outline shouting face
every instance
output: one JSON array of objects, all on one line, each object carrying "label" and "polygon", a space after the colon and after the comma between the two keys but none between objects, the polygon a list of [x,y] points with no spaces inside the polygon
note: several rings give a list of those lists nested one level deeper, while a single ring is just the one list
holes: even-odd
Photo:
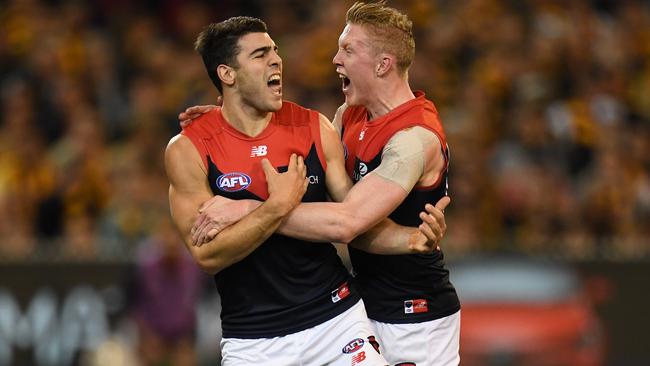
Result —
[{"label": "shouting face", "polygon": [[342,81],[342,90],[346,98],[346,104],[351,105],[363,105],[367,103],[368,95],[372,92],[373,82],[376,78],[376,69],[378,57],[377,53],[373,47],[368,33],[361,25],[353,24],[347,24],[339,38],[339,49],[332,62],[336,65],[336,71]]},{"label": "shouting face", "polygon": [[238,40],[239,51],[237,57],[237,66],[234,70],[234,76],[235,86],[243,101],[260,111],[267,112],[278,111],[282,105],[282,60],[278,54],[278,48],[267,33],[249,33]]}]

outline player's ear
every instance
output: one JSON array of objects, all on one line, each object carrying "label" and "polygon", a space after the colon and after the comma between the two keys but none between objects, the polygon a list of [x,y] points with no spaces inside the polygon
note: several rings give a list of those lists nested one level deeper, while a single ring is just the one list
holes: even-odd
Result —
[{"label": "player's ear", "polygon": [[376,67],[376,73],[377,77],[381,77],[387,74],[395,64],[396,61],[393,55],[385,54],[383,53],[379,55],[378,61]]},{"label": "player's ear", "polygon": [[217,68],[216,73],[220,80],[221,80],[222,84],[230,86],[234,85],[236,73],[235,69],[229,66],[224,64],[220,64]]}]

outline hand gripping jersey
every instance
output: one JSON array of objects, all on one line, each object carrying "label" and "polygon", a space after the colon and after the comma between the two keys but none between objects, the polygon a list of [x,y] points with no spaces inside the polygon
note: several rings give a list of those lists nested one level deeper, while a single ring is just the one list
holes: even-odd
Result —
[{"label": "hand gripping jersey", "polygon": [[[449,282],[449,272],[444,266],[443,253],[438,250],[431,254],[423,255],[377,255],[368,253],[349,247],[351,260],[356,273],[355,281],[365,303],[369,318],[386,323],[412,323],[428,321],[451,315],[460,309],[459,301],[453,285]],[[421,126],[435,133],[440,141],[447,163],[449,156],[445,136],[433,103],[426,99],[423,93],[415,92],[416,98],[399,106],[387,114],[368,122],[368,111],[363,107],[348,107],[344,113],[342,120],[342,138],[347,151],[346,160],[346,170],[355,183],[380,165],[382,157],[382,150],[393,135],[399,131],[410,127]],[[426,203],[434,204],[447,193],[447,168],[439,179],[432,187],[414,187],[405,199],[389,217],[400,225],[416,227],[422,222],[417,215],[423,210]]]},{"label": "hand gripping jersey", "polygon": [[[349,276],[331,243],[312,243],[274,234],[247,257],[216,274],[214,279],[221,298],[223,336],[227,338],[267,338],[289,334],[309,328],[328,320],[347,310],[360,299],[358,293],[348,286]],[[285,101],[280,111],[274,113],[266,129],[257,137],[249,137],[236,130],[225,121],[219,109],[207,113],[183,130],[183,134],[189,137],[200,154],[208,173],[209,184],[213,193],[232,199],[248,199],[265,200],[268,196],[267,185],[260,161],[265,157],[280,171],[286,171],[290,155],[295,153],[304,157],[310,183],[302,202],[326,201],[325,171],[326,167],[321,145],[318,113]]]}]

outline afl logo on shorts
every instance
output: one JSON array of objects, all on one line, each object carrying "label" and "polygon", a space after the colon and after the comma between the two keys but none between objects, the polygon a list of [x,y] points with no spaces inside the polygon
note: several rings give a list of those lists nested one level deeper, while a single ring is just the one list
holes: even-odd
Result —
[{"label": "afl logo on shorts", "polygon": [[227,192],[233,192],[240,191],[245,189],[249,186],[251,182],[251,178],[247,175],[243,173],[238,172],[234,172],[221,175],[217,179],[217,187],[221,190]]},{"label": "afl logo on shorts", "polygon": [[357,351],[362,348],[364,344],[364,340],[360,338],[356,338],[348,343],[344,348],[343,346],[342,352],[346,354],[353,353]]}]

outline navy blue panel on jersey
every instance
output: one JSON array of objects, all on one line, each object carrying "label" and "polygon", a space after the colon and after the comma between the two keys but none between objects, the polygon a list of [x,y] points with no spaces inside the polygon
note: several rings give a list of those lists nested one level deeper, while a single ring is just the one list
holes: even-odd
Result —
[{"label": "navy blue panel on jersey", "polygon": [[[230,338],[266,338],[285,335],[306,329],[331,319],[348,309],[361,299],[358,294],[349,284],[351,279],[331,243],[310,243],[280,235],[275,233],[247,257],[215,275],[215,281],[222,300],[222,322],[223,336]],[[325,173],[313,145],[305,158],[310,183],[302,202],[326,201]],[[246,189],[229,191],[219,187],[219,177],[226,175],[208,158],[208,177],[213,194],[233,199],[261,199]],[[233,176],[233,188],[243,180]],[[278,167],[278,171],[286,171],[286,167]],[[346,283],[343,290],[337,290]]]}]

